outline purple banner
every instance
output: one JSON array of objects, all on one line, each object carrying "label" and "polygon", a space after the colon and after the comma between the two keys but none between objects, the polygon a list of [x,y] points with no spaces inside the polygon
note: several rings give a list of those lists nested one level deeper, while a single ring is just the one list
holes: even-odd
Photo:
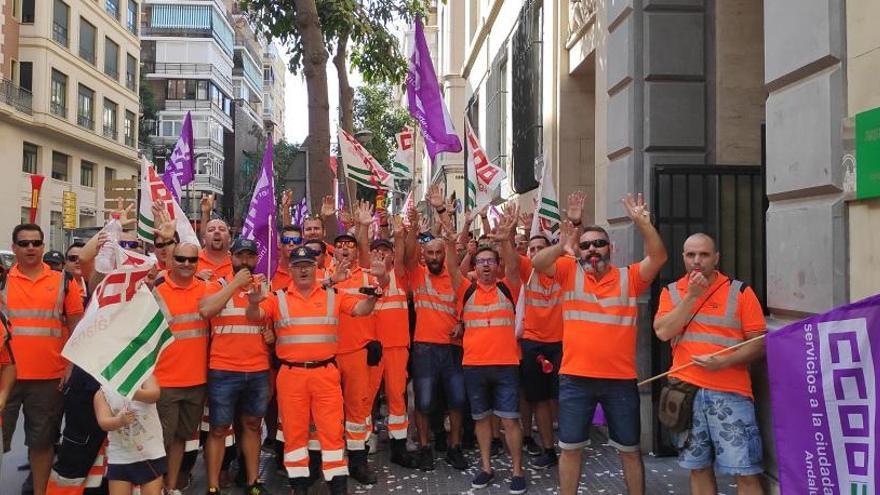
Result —
[{"label": "purple banner", "polygon": [[257,244],[259,249],[257,266],[254,271],[265,275],[270,281],[276,270],[278,262],[276,231],[275,233],[276,213],[274,183],[273,156],[274,150],[271,133],[267,138],[267,145],[265,150],[260,174],[256,182],[251,202],[244,223],[241,235],[245,238],[254,240]]},{"label": "purple banner", "polygon": [[194,178],[194,155],[193,130],[190,112],[187,112],[183,122],[181,133],[171,156],[165,163],[165,169],[162,176],[162,180],[175,199],[180,203],[180,196],[182,191],[182,187],[190,183]]},{"label": "purple banner", "polygon": [[406,81],[409,112],[419,123],[422,130],[426,148],[432,161],[439,152],[460,152],[462,148],[461,141],[453,126],[451,118],[443,100],[435,70],[431,58],[420,17],[416,17],[413,47],[410,56],[409,72]]},{"label": "purple banner", "polygon": [[880,474],[880,463],[877,458],[880,424],[878,420],[876,402],[880,394],[874,362],[880,362],[880,294],[801,321],[769,334],[766,339],[773,422],[781,491],[785,495],[837,494],[858,495],[874,494]]},{"label": "purple banner", "polygon": [[297,226],[301,226],[304,220],[308,217],[309,213],[309,207],[304,196],[301,201],[296,205],[294,206],[293,211],[292,224]]}]

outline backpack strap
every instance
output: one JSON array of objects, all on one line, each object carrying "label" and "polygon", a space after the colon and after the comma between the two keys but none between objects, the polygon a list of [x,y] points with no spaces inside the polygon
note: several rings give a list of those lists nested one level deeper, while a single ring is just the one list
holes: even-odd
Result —
[{"label": "backpack strap", "polygon": [[504,282],[498,281],[496,285],[497,285],[498,289],[503,293],[508,300],[515,308],[516,304],[513,298],[512,292],[508,286]]}]

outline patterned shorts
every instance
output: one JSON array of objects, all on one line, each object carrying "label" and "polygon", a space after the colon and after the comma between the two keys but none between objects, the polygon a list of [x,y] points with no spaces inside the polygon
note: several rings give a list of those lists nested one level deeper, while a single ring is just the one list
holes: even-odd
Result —
[{"label": "patterned shorts", "polygon": [[679,463],[685,469],[702,469],[712,467],[714,458],[719,473],[736,476],[748,476],[762,473],[762,442],[756,421],[754,403],[750,398],[734,393],[699,389],[694,400],[692,429],[676,435],[676,446],[680,448]]}]

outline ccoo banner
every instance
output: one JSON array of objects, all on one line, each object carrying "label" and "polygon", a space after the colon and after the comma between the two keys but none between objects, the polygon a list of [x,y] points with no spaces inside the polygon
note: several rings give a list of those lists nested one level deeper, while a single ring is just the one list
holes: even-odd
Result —
[{"label": "ccoo banner", "polygon": [[781,492],[785,495],[837,494],[868,495],[876,493],[880,465],[877,455],[880,438],[876,403],[879,395],[875,363],[880,361],[880,294],[801,321],[769,334],[766,339],[774,434],[776,441]]}]

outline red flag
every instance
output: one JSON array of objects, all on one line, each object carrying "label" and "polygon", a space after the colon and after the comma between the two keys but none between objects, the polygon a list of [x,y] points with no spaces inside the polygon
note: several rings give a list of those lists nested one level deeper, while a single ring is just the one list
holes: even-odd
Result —
[{"label": "red flag", "polygon": [[334,175],[334,178],[337,178],[337,160],[336,156],[330,156],[329,159],[329,165]]},{"label": "red flag", "polygon": [[40,191],[45,177],[40,175],[32,175],[30,176],[32,188],[31,195],[30,218],[30,223],[35,223],[38,205],[39,205]]}]

